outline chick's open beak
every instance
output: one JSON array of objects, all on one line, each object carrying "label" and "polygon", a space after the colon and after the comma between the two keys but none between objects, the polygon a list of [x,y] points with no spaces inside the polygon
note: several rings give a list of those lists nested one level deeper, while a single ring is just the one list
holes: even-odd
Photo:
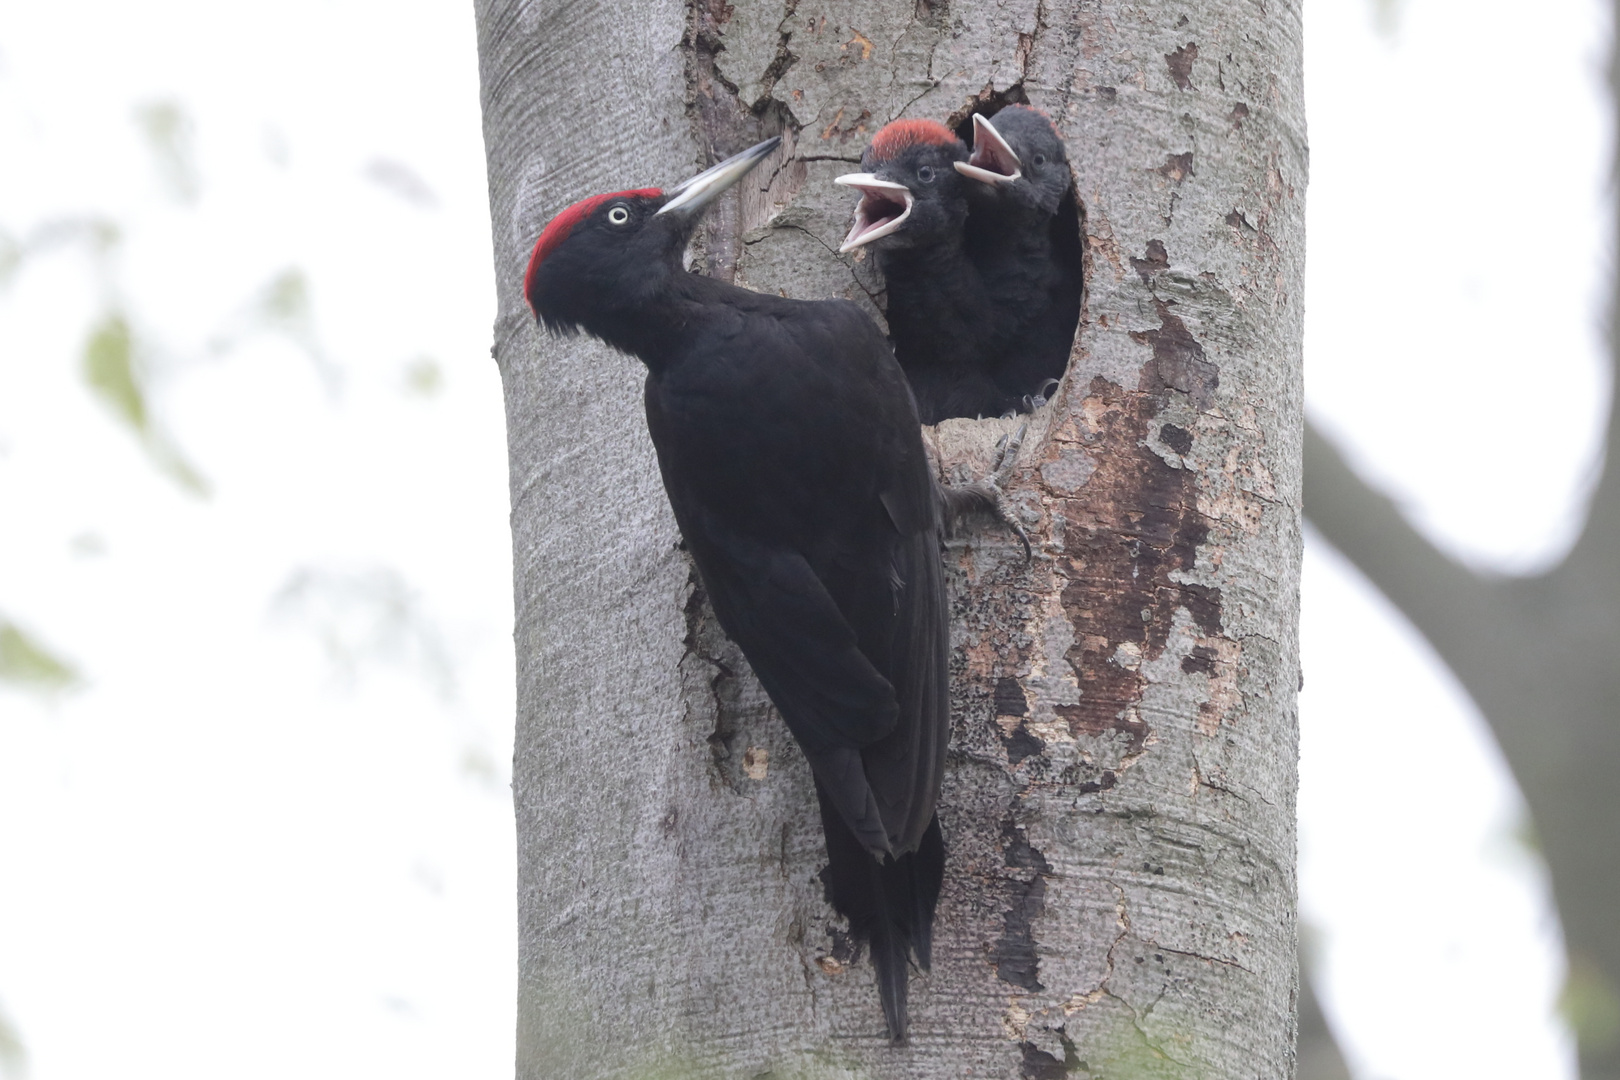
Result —
[{"label": "chick's open beak", "polygon": [[863,195],[857,207],[854,224],[839,250],[844,253],[896,231],[909,217],[914,205],[914,197],[905,185],[882,179],[868,172],[837,177],[835,183],[855,188]]},{"label": "chick's open beak", "polygon": [[980,114],[973,114],[974,148],[967,162],[955,162],[954,166],[962,175],[990,185],[1009,184],[1021,177],[1021,161],[991,123]]}]

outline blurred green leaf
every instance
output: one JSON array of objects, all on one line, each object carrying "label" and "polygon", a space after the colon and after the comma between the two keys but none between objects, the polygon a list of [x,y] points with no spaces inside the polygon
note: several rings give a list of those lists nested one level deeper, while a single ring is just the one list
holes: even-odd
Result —
[{"label": "blurred green leaf", "polygon": [[105,316],[93,329],[85,348],[83,369],[85,380],[94,393],[137,433],[154,464],[192,494],[204,498],[209,492],[209,484],[153,422],[147,402],[146,380],[136,341],[128,321],[121,313],[114,311]]},{"label": "blurred green leaf", "polygon": [[1559,1011],[1571,1028],[1583,1052],[1590,1054],[1601,1054],[1620,1045],[1620,993],[1600,967],[1585,957],[1572,953],[1569,958],[1569,970],[1559,1003]]},{"label": "blurred green leaf", "polygon": [[290,332],[305,332],[310,327],[310,303],[308,282],[302,271],[297,268],[288,268],[273,279],[263,292],[260,303],[261,316],[268,326]]},{"label": "blurred green leaf", "polygon": [[[57,657],[10,621],[0,617],[0,681],[26,689],[49,692],[69,689],[81,681],[77,671],[66,661]],[[0,1041],[3,1041],[3,1018],[0,1018]]]},{"label": "blurred green leaf", "polygon": [[436,360],[430,357],[422,356],[411,362],[406,368],[405,377],[406,388],[411,393],[425,397],[435,396],[442,388],[444,383],[443,372]]},{"label": "blurred green leaf", "polygon": [[85,348],[83,370],[85,379],[92,390],[124,420],[144,437],[148,431],[148,413],[140,375],[137,371],[133,336],[127,321],[121,314],[115,312],[107,315],[93,330]]},{"label": "blurred green leaf", "polygon": [[327,359],[316,334],[311,287],[303,271],[295,266],[283,271],[270,281],[261,293],[256,306],[256,320],[262,328],[283,334],[303,349],[313,362],[330,392],[336,393],[341,383],[341,373]]},{"label": "blurred green leaf", "polygon": [[183,202],[194,202],[199,193],[200,185],[194,162],[194,127],[190,118],[179,104],[173,101],[157,101],[137,107],[135,118],[156,160],[160,177],[173,196]]},{"label": "blurred green leaf", "polygon": [[4,1012],[0,1010],[0,1075],[20,1080],[27,1074],[27,1055],[25,1046],[15,1025]]}]

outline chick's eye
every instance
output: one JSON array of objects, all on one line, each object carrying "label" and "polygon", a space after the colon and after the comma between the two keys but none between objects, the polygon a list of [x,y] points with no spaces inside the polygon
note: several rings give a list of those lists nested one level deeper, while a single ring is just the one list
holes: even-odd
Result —
[{"label": "chick's eye", "polygon": [[1042,154],[1036,154],[1033,158],[1034,165],[1041,166],[1046,164],[1046,157]]},{"label": "chick's eye", "polygon": [[934,179],[934,171],[931,166],[924,165],[918,169],[917,174],[919,180],[924,183],[931,183]]},{"label": "chick's eye", "polygon": [[631,217],[628,209],[621,205],[610,209],[607,216],[611,224],[618,225],[623,225],[627,223]]}]

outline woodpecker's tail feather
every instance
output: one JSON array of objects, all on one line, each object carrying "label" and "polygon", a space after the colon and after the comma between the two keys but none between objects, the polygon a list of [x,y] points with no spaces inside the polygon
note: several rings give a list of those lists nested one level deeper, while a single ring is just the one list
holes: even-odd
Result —
[{"label": "woodpecker's tail feather", "polygon": [[944,849],[937,815],[932,818],[915,851],[880,861],[859,842],[817,784],[829,862],[822,876],[828,902],[849,921],[851,936],[868,947],[875,968],[880,995],[891,1038],[898,1043],[906,1039],[909,966],[912,961],[924,972],[930,968],[933,920],[943,877]]}]

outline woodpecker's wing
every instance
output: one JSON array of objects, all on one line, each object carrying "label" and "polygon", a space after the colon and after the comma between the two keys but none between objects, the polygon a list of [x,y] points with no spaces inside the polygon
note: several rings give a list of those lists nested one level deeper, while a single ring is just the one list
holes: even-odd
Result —
[{"label": "woodpecker's wing", "polygon": [[846,302],[802,303],[753,293],[731,294],[700,356],[676,371],[648,376],[647,418],[669,499],[723,627],[743,651],[803,749],[836,808],[867,848],[882,853],[910,850],[920,841],[937,797],[947,723],[943,685],[945,628],[935,488],[905,378],[873,322]]},{"label": "woodpecker's wing", "polygon": [[948,668],[948,623],[941,553],[940,499],[932,467],[923,445],[915,405],[905,375],[875,324],[852,303],[836,301],[817,305],[844,323],[837,338],[856,355],[848,358],[852,380],[864,380],[868,411],[861,421],[879,433],[873,463],[877,471],[877,494],[889,528],[882,543],[888,566],[872,569],[872,578],[883,573],[889,586],[888,604],[864,604],[854,597],[837,596],[841,607],[894,689],[899,712],[892,732],[862,750],[866,776],[875,795],[892,849],[897,853],[915,851],[932,819],[942,780],[949,725]]},{"label": "woodpecker's wing", "polygon": [[883,816],[863,767],[861,750],[893,732],[898,711],[894,689],[858,647],[856,633],[805,559],[796,552],[769,548],[736,535],[701,509],[671,500],[721,625],[740,647],[838,809],[867,848],[888,849]]},{"label": "woodpecker's wing", "polygon": [[891,358],[880,366],[879,393],[890,403],[889,443],[885,452],[886,482],[880,497],[897,534],[891,552],[894,607],[892,648],[887,671],[900,706],[894,732],[863,752],[867,774],[896,851],[915,850],[931,820],[940,790],[949,731],[948,660],[948,622],[941,552],[940,498],[902,370]]},{"label": "woodpecker's wing", "polygon": [[700,473],[689,457],[693,451],[664,411],[655,378],[649,376],[646,399],[647,420],[672,509],[722,627],[743,652],[837,809],[864,845],[880,852],[889,850],[882,817],[864,771],[860,750],[892,733],[898,710],[892,685],[863,652],[856,632],[823,582],[799,550],[750,537],[735,519],[743,508],[720,501],[703,483],[714,478]]},{"label": "woodpecker's wing", "polygon": [[938,531],[929,528],[902,538],[895,554],[897,589],[893,648],[889,672],[894,684],[899,709],[893,732],[862,752],[867,778],[875,795],[892,845],[897,852],[914,850],[931,820],[940,790],[949,725],[947,668],[948,632]]}]

